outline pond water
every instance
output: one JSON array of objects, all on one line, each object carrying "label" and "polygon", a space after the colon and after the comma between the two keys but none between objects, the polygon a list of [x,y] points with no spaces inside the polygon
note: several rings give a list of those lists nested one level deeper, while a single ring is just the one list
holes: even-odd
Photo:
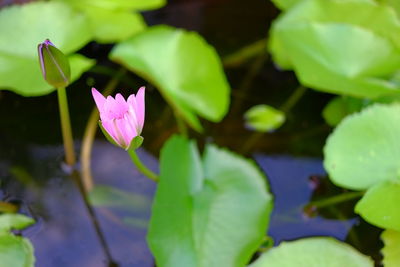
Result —
[{"label": "pond water", "polygon": [[[100,133],[93,147],[92,160],[92,171],[96,185],[100,185],[98,204],[89,209],[74,179],[78,174],[69,174],[62,166],[63,155],[59,125],[57,97],[55,93],[39,98],[23,98],[8,91],[0,91],[0,200],[19,204],[21,212],[33,217],[38,222],[21,233],[33,242],[38,267],[107,266],[154,266],[154,262],[146,243],[146,231],[155,184],[138,173],[126,153],[106,142]],[[373,256],[378,261],[380,244],[375,244],[379,230],[365,223],[350,211],[354,202],[346,203],[322,210],[304,210],[304,206],[312,200],[321,199],[344,192],[329,183],[322,165],[322,147],[330,129],[322,120],[320,113],[330,96],[308,90],[291,110],[286,124],[276,132],[263,135],[256,139],[251,147],[244,149],[246,142],[255,135],[244,127],[242,116],[247,109],[256,104],[268,104],[277,107],[282,105],[298,85],[293,74],[276,70],[271,60],[265,57],[256,72],[252,71],[257,58],[237,67],[225,69],[232,88],[232,100],[231,111],[221,124],[215,124],[203,121],[207,133],[203,136],[193,133],[200,145],[211,141],[237,152],[252,156],[267,176],[274,198],[274,206],[268,233],[277,245],[281,241],[316,235],[332,236],[350,243],[362,252]],[[269,1],[214,0],[184,1],[171,0],[165,8],[144,14],[150,25],[163,23],[198,31],[224,56],[247,44],[265,38],[271,21],[279,13]],[[146,104],[146,122],[143,134],[145,138],[144,148],[138,154],[151,169],[157,170],[157,154],[164,141],[177,130],[172,113],[156,90],[148,85]],[[76,147],[80,148],[80,141],[90,112],[94,105],[89,91],[90,85],[102,88],[109,78],[97,69],[86,74],[68,89],[69,100]],[[111,46],[91,43],[80,52],[96,59],[108,72],[119,67],[105,60]],[[126,74],[119,85],[123,94],[127,95],[127,90],[147,83],[132,74]],[[101,202],[102,190],[108,191],[109,187],[115,188],[113,201]]]}]

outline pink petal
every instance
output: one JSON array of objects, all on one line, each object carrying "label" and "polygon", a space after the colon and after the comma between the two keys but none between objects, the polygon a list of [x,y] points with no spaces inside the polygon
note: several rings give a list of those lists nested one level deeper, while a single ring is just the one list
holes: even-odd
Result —
[{"label": "pink petal", "polygon": [[106,98],[93,87],[92,90],[92,95],[94,99],[98,109],[101,114],[103,112],[103,108],[106,100]]},{"label": "pink petal", "polygon": [[141,87],[138,91],[136,95],[131,95],[128,99],[128,103],[130,107],[134,109],[134,113],[136,114],[137,122],[137,128],[140,129],[139,133],[143,127],[144,123],[145,115],[145,87]]}]

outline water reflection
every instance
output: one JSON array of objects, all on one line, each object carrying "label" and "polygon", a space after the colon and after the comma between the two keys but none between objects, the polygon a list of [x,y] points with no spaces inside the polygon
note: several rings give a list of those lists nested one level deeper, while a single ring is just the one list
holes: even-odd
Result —
[{"label": "water reflection", "polygon": [[271,216],[270,225],[268,233],[274,240],[276,245],[282,241],[296,239],[307,236],[332,236],[340,240],[345,240],[349,231],[357,221],[357,219],[340,220],[336,219],[327,219],[320,216],[310,217],[304,215],[303,208],[311,199],[314,189],[310,182],[310,177],[321,176],[325,176],[325,172],[323,168],[321,160],[309,158],[295,158],[286,156],[272,157],[261,154],[257,154],[254,158],[267,175],[269,180],[271,190],[274,195],[274,208]]},{"label": "water reflection", "polygon": [[[39,222],[32,227],[23,232],[33,243],[37,260],[36,266],[47,267],[73,267],[77,266],[94,267],[108,266],[109,262],[100,242],[82,197],[75,182],[59,168],[62,152],[60,147],[33,147],[30,149],[31,161],[24,171],[31,175],[36,183],[23,187],[15,186],[16,183],[10,183],[5,190],[9,194],[22,199],[21,211],[27,213]],[[111,203],[101,203],[104,207],[96,207],[95,212],[114,261],[120,266],[153,266],[153,260],[145,240],[147,224],[150,214],[151,201],[155,188],[155,184],[138,173],[126,152],[105,142],[96,142],[94,146],[92,164],[95,183],[114,188],[134,197]],[[144,151],[140,150],[139,155],[152,169],[156,168],[157,161]],[[122,203],[129,200],[141,200],[136,203]]]}]

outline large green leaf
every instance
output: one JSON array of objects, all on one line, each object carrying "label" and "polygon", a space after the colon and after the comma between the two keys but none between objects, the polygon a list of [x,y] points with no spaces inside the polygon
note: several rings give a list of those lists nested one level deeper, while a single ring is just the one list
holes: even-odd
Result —
[{"label": "large green leaf", "polygon": [[380,104],[376,104],[365,109],[359,113],[351,115],[344,119],[330,136],[328,139],[324,149],[324,165],[329,174],[331,180],[338,185],[349,189],[362,190],[366,189],[382,181],[400,179],[400,146],[398,145],[400,133],[400,104],[384,105]]},{"label": "large green leaf", "polygon": [[166,0],[59,0],[80,8],[103,8],[111,10],[141,10],[141,11],[154,9],[162,7],[166,4]]},{"label": "large green leaf", "polygon": [[311,238],[306,238],[290,242],[283,242],[278,246],[264,253],[259,259],[248,267],[331,267],[370,267],[374,266],[373,262],[371,259],[355,250],[354,248],[347,244],[336,240],[336,239],[324,237],[315,237]]},{"label": "large green leaf", "polygon": [[400,232],[392,230],[386,230],[382,233],[381,238],[384,242],[384,246],[382,250],[382,253],[384,257],[383,259],[383,263],[385,267],[398,267],[400,264]]},{"label": "large green leaf", "polygon": [[111,59],[124,65],[128,68],[150,81],[158,87],[164,97],[175,110],[194,128],[198,130],[202,128],[196,116],[196,114],[214,122],[220,121],[228,111],[230,89],[225,77],[219,58],[215,50],[202,39],[198,34],[165,26],[155,26],[142,33],[136,35],[132,38],[115,46],[110,55]]},{"label": "large green leaf", "polygon": [[[23,5],[18,5],[6,8],[0,9],[0,88],[11,90],[25,96],[34,96],[47,94],[54,89],[44,81],[39,66],[37,50],[37,45],[48,38],[65,54],[70,54],[85,45],[92,37],[85,16],[78,14],[62,3],[42,2],[36,2]],[[86,70],[93,64],[91,60],[79,55],[71,55],[72,81],[77,79]]]},{"label": "large green leaf", "polygon": [[15,236],[8,231],[15,229],[22,229],[34,223],[34,220],[30,218],[20,214],[0,214],[0,267],[33,267],[35,260],[33,252],[33,248],[30,241],[20,236]]},{"label": "large green leaf", "polygon": [[141,15],[137,10],[146,10],[160,7],[165,4],[164,0],[141,1],[113,0],[54,0],[65,3],[80,11],[86,15],[95,40],[102,43],[106,43],[119,42],[128,38],[139,32],[143,31],[147,27]]},{"label": "large green leaf", "polygon": [[367,0],[310,0],[303,1],[283,14],[274,24],[271,30],[270,49],[275,61],[283,68],[294,70],[302,84],[317,90],[361,97],[374,98],[389,94],[400,93],[399,85],[391,80],[396,70],[400,69],[400,22],[392,8]]},{"label": "large green leaf", "polygon": [[207,144],[202,160],[194,142],[180,137],[174,137],[166,143],[161,153],[160,180],[154,202],[153,213],[150,224],[148,239],[150,247],[156,259],[157,265],[161,267],[214,267],[226,267],[244,266],[261,243],[266,230],[272,206],[271,196],[267,191],[267,187],[264,176],[252,162],[230,152]]},{"label": "large green leaf", "polygon": [[116,42],[120,41],[125,40],[137,33],[141,32],[146,28],[146,24],[140,14],[136,12],[126,11],[122,10],[122,11],[117,10],[117,11],[100,8],[92,8],[85,10],[87,15],[90,20],[90,24],[93,30],[94,37],[96,41],[103,43],[107,43]]},{"label": "large green leaf", "polygon": [[303,0],[271,0],[279,9],[284,10],[291,8],[293,6]]},{"label": "large green leaf", "polygon": [[381,227],[381,228],[392,229],[400,231],[400,215],[398,203],[400,203],[400,184],[397,182],[385,181],[378,184],[369,189],[363,197],[357,204],[354,210],[361,215],[365,220],[374,225]]}]

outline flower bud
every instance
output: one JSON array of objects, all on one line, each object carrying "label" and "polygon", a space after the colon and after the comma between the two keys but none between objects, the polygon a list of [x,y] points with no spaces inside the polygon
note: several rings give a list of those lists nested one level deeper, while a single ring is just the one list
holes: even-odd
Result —
[{"label": "flower bud", "polygon": [[56,88],[66,87],[70,81],[70,67],[68,59],[64,54],[51,43],[49,39],[46,39],[44,42],[38,45],[38,52],[40,65],[42,73],[44,78],[48,83]]}]

